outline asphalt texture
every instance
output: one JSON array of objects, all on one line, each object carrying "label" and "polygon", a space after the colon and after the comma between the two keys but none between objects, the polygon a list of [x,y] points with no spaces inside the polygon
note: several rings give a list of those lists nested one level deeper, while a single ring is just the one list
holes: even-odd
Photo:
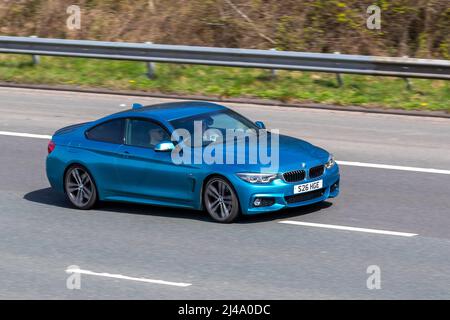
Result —
[{"label": "asphalt texture", "polygon": [[[341,165],[341,193],[339,197],[316,205],[257,216],[245,217],[235,223],[226,225],[212,222],[205,212],[129,204],[105,203],[91,211],[80,211],[72,208],[64,196],[52,191],[45,175],[46,139],[0,135],[0,298],[5,299],[450,299],[450,175]],[[254,120],[263,120],[269,128],[277,128],[283,133],[301,138],[327,149],[342,161],[450,170],[450,119],[376,114],[240,104],[226,104]],[[48,135],[66,125],[92,120],[124,109],[133,102],[149,104],[170,100],[149,98],[6,88],[0,88],[0,131]],[[82,274],[79,289],[69,290],[65,284],[69,274],[64,271],[72,264],[93,272],[192,284],[185,287]],[[418,236],[408,237],[277,223],[285,220],[413,233]],[[381,285],[380,289],[369,289],[367,267],[379,266]]]}]

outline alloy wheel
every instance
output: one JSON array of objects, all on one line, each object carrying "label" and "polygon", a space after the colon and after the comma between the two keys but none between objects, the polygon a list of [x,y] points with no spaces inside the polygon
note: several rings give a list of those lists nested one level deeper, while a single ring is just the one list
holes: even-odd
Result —
[{"label": "alloy wheel", "polygon": [[209,181],[206,186],[204,195],[205,201],[205,205],[208,212],[216,221],[223,222],[230,222],[235,219],[239,211],[237,198],[231,186],[224,179],[216,178]]},{"label": "alloy wheel", "polygon": [[72,204],[78,208],[83,209],[88,209],[93,206],[96,200],[96,191],[94,183],[90,175],[83,167],[76,166],[69,169],[66,174],[65,185],[66,192],[68,197]]}]

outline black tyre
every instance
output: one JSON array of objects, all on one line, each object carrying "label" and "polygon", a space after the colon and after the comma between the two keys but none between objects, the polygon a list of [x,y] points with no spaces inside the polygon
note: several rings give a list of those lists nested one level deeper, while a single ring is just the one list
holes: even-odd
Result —
[{"label": "black tyre", "polygon": [[205,186],[203,195],[204,205],[208,213],[215,221],[223,223],[229,223],[235,220],[239,214],[239,202],[236,194],[230,183],[224,179],[219,177],[214,177],[207,182]]},{"label": "black tyre", "polygon": [[97,201],[97,192],[95,184],[93,178],[87,170],[83,167],[79,165],[74,165],[67,170],[64,179],[64,186],[66,193],[67,197],[74,207],[79,209],[86,210],[90,209],[94,206]]}]

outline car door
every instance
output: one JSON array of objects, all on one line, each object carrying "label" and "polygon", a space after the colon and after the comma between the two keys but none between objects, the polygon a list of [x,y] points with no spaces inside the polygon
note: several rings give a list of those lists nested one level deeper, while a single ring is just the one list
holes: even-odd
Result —
[{"label": "car door", "polygon": [[145,200],[149,200],[155,203],[162,202],[169,202],[183,204],[187,204],[193,201],[194,197],[194,190],[195,182],[192,177],[189,167],[180,165],[175,165],[172,161],[171,156],[171,152],[160,152],[153,150],[156,144],[163,141],[170,141],[170,136],[168,130],[158,123],[146,118],[128,118],[126,125],[126,131],[125,144],[120,147],[119,152],[122,157],[116,161],[116,171],[123,188],[123,192],[126,196],[141,198]]},{"label": "car door", "polygon": [[126,118],[117,118],[100,123],[86,131],[85,135],[86,139],[81,147],[86,151],[84,154],[83,159],[95,180],[99,191],[102,197],[106,197],[113,196],[122,189],[115,173],[115,163],[118,157],[120,157],[119,150],[120,146],[125,142],[125,130]]}]

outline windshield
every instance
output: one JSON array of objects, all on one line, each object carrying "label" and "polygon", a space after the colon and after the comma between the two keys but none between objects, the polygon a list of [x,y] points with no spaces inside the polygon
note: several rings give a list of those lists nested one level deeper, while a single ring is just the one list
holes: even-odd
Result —
[{"label": "windshield", "polygon": [[[213,142],[216,142],[219,132],[225,138],[228,130],[236,130],[250,132],[247,130],[253,131],[257,133],[259,128],[251,121],[237,113],[231,110],[225,110],[216,112],[203,114],[175,120],[170,122],[175,129],[184,129],[188,131],[193,138],[194,134],[194,124],[201,125],[203,138],[203,145]],[[209,134],[205,135],[208,130]],[[215,130],[216,134],[213,134]]]}]

